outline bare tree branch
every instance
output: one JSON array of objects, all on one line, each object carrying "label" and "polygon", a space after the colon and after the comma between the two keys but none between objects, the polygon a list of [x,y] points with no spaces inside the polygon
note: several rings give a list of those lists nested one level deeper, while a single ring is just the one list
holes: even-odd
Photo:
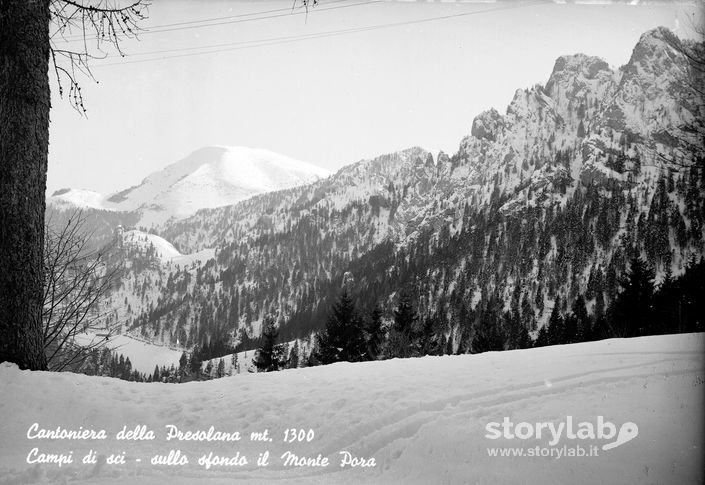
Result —
[{"label": "bare tree branch", "polygon": [[[92,349],[101,347],[107,342],[115,327],[107,324],[108,310],[101,311],[100,305],[118,275],[118,268],[108,268],[105,262],[107,248],[96,251],[88,251],[87,245],[91,235],[83,230],[85,220],[78,211],[68,219],[67,223],[58,229],[53,226],[51,219],[47,221],[44,262],[45,272],[43,321],[44,327],[44,345],[49,370],[59,371],[80,364],[89,354]],[[77,338],[81,334],[102,336],[89,342],[79,342]]]},{"label": "bare tree branch", "polygon": [[[126,4],[117,0],[89,0],[82,2],[71,0],[52,0],[50,7],[52,22],[55,29],[51,36],[51,60],[59,87],[59,93],[63,98],[65,82],[68,86],[68,98],[72,106],[82,114],[86,114],[78,74],[84,75],[96,82],[89,66],[89,60],[107,56],[106,46],[115,50],[122,56],[121,42],[126,39],[136,38],[140,30],[138,23],[147,18],[147,11],[149,4],[147,0],[132,0]],[[79,49],[59,49],[56,44],[57,35],[64,40],[74,29],[80,30],[82,45]],[[87,31],[96,32],[94,48],[88,45]]]}]

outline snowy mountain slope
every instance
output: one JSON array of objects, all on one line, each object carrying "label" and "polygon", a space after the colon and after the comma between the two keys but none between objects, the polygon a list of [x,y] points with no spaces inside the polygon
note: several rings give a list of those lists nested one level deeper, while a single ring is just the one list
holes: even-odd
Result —
[{"label": "snowy mountain slope", "polygon": [[[13,418],[0,420],[0,484],[62,483],[91,484],[223,484],[228,483],[363,484],[478,484],[517,483],[572,484],[701,483],[705,422],[702,414],[705,367],[703,333],[613,340],[519,351],[334,365],[264,374],[245,374],[213,381],[182,384],[143,384],[83,375],[21,371],[7,363],[0,366],[0,415]],[[515,450],[551,449],[550,437],[518,439],[488,439],[488,424],[506,419],[515,424],[528,423],[516,428],[517,435],[546,421],[558,427],[572,417],[574,434],[578,423],[586,422],[597,428],[600,416],[619,430],[628,423],[635,423],[639,434],[614,449],[601,449],[616,439],[562,434],[552,448],[597,446],[597,457],[491,457],[488,448],[508,447]],[[44,429],[105,429],[106,440],[70,440],[28,439],[28,430],[34,422]],[[167,424],[184,431],[209,430],[242,433],[240,442],[166,440]],[[73,452],[73,465],[27,464],[26,459],[34,446],[42,453]],[[328,467],[284,467],[281,457],[287,450],[300,456],[329,458]],[[197,460],[210,452],[224,457],[245,456],[249,464],[236,467],[214,466],[206,470]],[[104,460],[109,454],[125,452],[125,465],[83,465],[79,461],[91,448]],[[116,435],[123,427],[132,430],[143,424],[155,433],[155,440],[116,441]],[[190,462],[182,466],[150,465],[151,457],[178,449]],[[376,460],[374,468],[340,467],[341,451]],[[285,430],[291,428],[314,429],[313,440],[283,444]],[[272,442],[250,441],[250,433],[267,429]],[[269,466],[257,468],[255,461],[264,450],[270,451]]]},{"label": "snowy mountain slope", "polygon": [[[137,230],[123,230],[120,225],[115,231],[114,238],[105,257],[106,265],[118,275],[109,293],[99,304],[105,328],[111,328],[129,338],[136,338],[140,345],[144,342],[157,344],[154,350],[158,353],[168,347],[181,349],[186,343],[186,338],[181,332],[172,339],[162,339],[159,332],[147,333],[145,328],[133,329],[131,324],[134,317],[144,311],[151,311],[158,307],[161,298],[160,291],[162,283],[171,288],[174,275],[180,275],[179,291],[188,291],[194,289],[199,268],[215,257],[215,249],[209,248],[183,255],[170,243],[158,235]],[[132,360],[134,349],[138,360],[144,351],[129,344],[125,349],[115,349]],[[178,360],[183,350],[173,350],[177,355],[156,363],[167,366]],[[140,372],[152,372],[155,364],[150,364],[150,369],[139,368]],[[165,327],[171,327],[175,322],[171,322]],[[183,278],[188,278],[190,282],[183,282]]]},{"label": "snowy mountain slope", "polygon": [[55,191],[48,200],[47,203],[61,209],[68,209],[75,208],[86,209],[107,210],[104,203],[104,196],[98,192],[82,189],[70,189],[68,188]]},{"label": "snowy mountain slope", "polygon": [[108,196],[89,191],[66,189],[55,192],[48,203],[60,207],[71,206],[125,212],[138,212],[140,216],[139,226],[153,227],[173,218],[178,219],[192,215],[201,209],[231,205],[254,195],[304,184],[326,177],[329,173],[324,169],[265,150],[245,147],[231,147],[213,146],[199,149],[183,159],[148,176],[138,185]]},{"label": "snowy mountain slope", "polygon": [[[705,116],[705,104],[687,60],[673,48],[674,34],[662,27],[642,34],[627,64],[614,71],[600,58],[577,54],[558,58],[546,85],[517,91],[504,116],[492,111],[480,115],[474,121],[472,134],[461,142],[459,157],[468,161],[468,177],[483,187],[482,198],[487,203],[495,187],[509,196],[508,204],[515,207],[535,204],[538,198],[544,206],[557,202],[565,203],[565,191],[556,194],[555,187],[564,186],[570,196],[575,188],[574,179],[585,185],[608,185],[612,181],[624,184],[631,183],[641,168],[649,171],[648,184],[642,191],[652,191],[662,171],[681,159],[697,160],[705,151],[701,140],[697,143],[690,140],[693,123]],[[546,158],[553,158],[558,152],[568,155],[562,164],[546,163]],[[623,168],[614,171],[615,159],[621,157]],[[529,187],[535,189],[533,200],[526,200]],[[535,181],[537,177],[549,183],[527,184],[527,180]],[[494,183],[486,183],[494,175]]]},{"label": "snowy mountain slope", "polygon": [[[419,189],[428,196],[429,180],[434,178],[435,170],[432,155],[422,148],[414,147],[393,154],[383,155],[372,160],[365,160],[344,167],[328,178],[290,189],[260,195],[234,205],[206,211],[191,217],[166,225],[161,234],[181,248],[193,250],[209,245],[231,242],[250,231],[258,232],[260,224],[282,231],[288,224],[317,212],[329,211],[342,212],[349,211],[351,206],[369,203],[370,198],[378,197],[382,203],[386,205],[394,190],[403,189],[404,184],[419,184]],[[387,238],[386,230],[379,233],[373,239],[378,242]],[[335,220],[328,229],[321,226],[321,230],[338,231]]]},{"label": "snowy mountain slope", "polygon": [[[606,186],[616,182],[626,189],[641,174],[640,195],[650,197],[663,170],[683,171],[670,165],[670,161],[694,161],[705,154],[705,147],[684,139],[683,133],[697,120],[705,117],[705,106],[696,86],[686,85],[689,72],[668,42],[674,36],[666,28],[658,28],[643,34],[627,64],[614,72],[603,59],[582,54],[560,56],[546,84],[518,90],[503,116],[493,109],[479,115],[473,120],[471,133],[460,142],[459,151],[451,157],[442,153],[435,157],[425,150],[414,148],[344,167],[330,179],[285,193],[276,198],[264,198],[234,208],[209,211],[190,220],[179,221],[165,229],[166,237],[181,247],[193,248],[237,239],[240,232],[247,232],[258,221],[261,211],[277,214],[288,207],[313,200],[323,207],[330,206],[340,211],[378,196],[389,200],[391,190],[401,187],[404,198],[394,212],[393,234],[405,238],[418,225],[439,225],[462,217],[462,205],[490,205],[494,196],[503,196],[506,211],[565,203],[577,188],[591,185]],[[617,155],[625,159],[619,171],[609,167]],[[633,169],[636,163],[646,172],[642,174]],[[648,207],[647,199],[640,209]]]},{"label": "snowy mountain slope", "polygon": [[[346,271],[357,277],[356,295],[366,308],[381,303],[388,316],[399,288],[412,288],[420,316],[437,322],[438,341],[452,341],[452,351],[465,351],[489,302],[500,302],[499,312],[522,306],[522,323],[533,331],[547,320],[558,297],[564,313],[582,293],[592,315],[602,314],[617,293],[619,280],[630,258],[642,256],[656,269],[657,281],[668,271],[680,275],[689,260],[705,254],[705,180],[701,169],[705,147],[689,135],[705,113],[692,69],[682,68],[687,60],[672,49],[672,34],[664,28],[643,33],[626,65],[614,71],[601,59],[580,54],[559,57],[545,84],[518,90],[504,115],[493,109],[477,116],[455,155],[433,154],[417,147],[348,165],[327,179],[282,191],[258,195],[232,206],[203,211],[165,226],[160,234],[183,252],[216,247],[215,263],[199,269],[201,276],[189,308],[182,305],[184,293],[161,287],[161,321],[146,311],[134,319],[151,330],[170,328],[163,340],[174,342],[176,334],[202,332],[203,324],[235,338],[240,330],[257,337],[262,317],[268,313],[283,317],[282,338],[304,337],[321,328]],[[177,319],[187,322],[183,329],[172,325]]]}]

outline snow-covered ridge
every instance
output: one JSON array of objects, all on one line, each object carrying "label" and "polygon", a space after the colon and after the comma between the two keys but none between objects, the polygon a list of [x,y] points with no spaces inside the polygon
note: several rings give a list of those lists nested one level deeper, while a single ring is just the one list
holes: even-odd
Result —
[{"label": "snow-covered ridge", "polygon": [[171,219],[180,219],[192,215],[200,209],[213,208],[231,205],[254,195],[293,187],[309,183],[327,177],[330,173],[325,169],[266,150],[244,147],[211,146],[199,149],[183,159],[149,175],[138,185],[116,193],[105,196],[93,191],[70,189],[63,189],[54,193],[47,202],[57,205],[72,205],[77,207],[126,212],[139,212],[141,216],[139,225],[149,227],[157,226]]},{"label": "snow-covered ridge", "polygon": [[130,230],[121,235],[123,245],[130,246],[135,246],[144,249],[153,248],[157,257],[164,262],[171,262],[183,266],[187,266],[196,261],[204,262],[214,257],[216,250],[208,248],[191,254],[182,254],[168,241],[157,235],[137,230]]},{"label": "snow-covered ridge", "polygon": [[55,191],[49,198],[47,202],[58,207],[64,206],[69,207],[87,208],[101,210],[107,210],[104,204],[104,196],[98,192],[84,189],[76,189],[66,188]]},{"label": "snow-covered ridge", "polygon": [[[449,304],[443,297],[464,292],[464,301],[480,302],[475,296],[487,288],[498,288],[509,302],[515,288],[521,287],[529,302],[541,301],[534,306],[539,324],[548,319],[555,295],[553,288],[562,296],[585,291],[592,271],[624,272],[623,234],[643,234],[638,219],[664,212],[665,220],[683,221],[682,228],[699,219],[686,213],[682,192],[672,194],[673,205],[652,206],[651,201],[666,161],[652,157],[652,145],[668,157],[672,156],[656,133],[669,133],[678,142],[686,139],[678,131],[695,117],[694,104],[682,103],[691,90],[681,66],[669,62],[672,49],[663,40],[662,30],[658,29],[643,34],[636,60],[659,69],[611,69],[604,60],[581,54],[560,57],[546,85],[520,89],[504,115],[493,109],[478,116],[456,154],[434,157],[422,149],[412,149],[345,166],[333,176],[305,187],[254,197],[237,205],[199,213],[167,228],[163,234],[178,247],[193,251],[208,246],[219,247],[219,260],[210,271],[216,282],[216,291],[259,286],[262,274],[279,275],[282,269],[303,274],[300,284],[292,278],[261,292],[261,301],[280,301],[283,319],[309,311],[301,309],[309,294],[307,282],[316,277],[326,285],[338,284],[321,268],[363,259],[381,243],[392,242],[397,250],[406,249],[430,228],[439,236],[426,247],[432,247],[448,227],[447,236],[477,233],[477,243],[451,246],[455,251],[437,267],[434,262],[417,269],[426,272],[419,290],[425,309]],[[681,274],[689,257],[701,255],[702,239],[677,243],[674,222],[664,244],[672,251],[671,272]],[[551,222],[560,207],[561,219],[569,216],[568,202],[582,209],[587,230],[579,239]],[[537,229],[521,230],[516,240],[532,241],[526,246],[507,242],[510,217]],[[474,216],[475,207],[493,214],[497,201],[504,220],[485,226],[487,219]],[[601,241],[594,237],[598,211],[609,223]],[[492,226],[498,233],[495,263],[482,256],[489,253]],[[298,247],[313,237],[317,242],[316,257]],[[578,264],[568,263],[564,255],[574,251],[586,257]],[[674,186],[688,184],[685,172],[673,173]],[[636,243],[651,255],[658,253],[646,238]],[[396,262],[385,260],[387,274],[394,272]],[[559,266],[572,278],[556,277]],[[393,292],[385,297],[390,311]],[[474,245],[487,249],[473,254]],[[226,284],[218,280],[228,270]],[[494,279],[504,272],[509,278]],[[179,299],[162,292],[163,298]]]}]

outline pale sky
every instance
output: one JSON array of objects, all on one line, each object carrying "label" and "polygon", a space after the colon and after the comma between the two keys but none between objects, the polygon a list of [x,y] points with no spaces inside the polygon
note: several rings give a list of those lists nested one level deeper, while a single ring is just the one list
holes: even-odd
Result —
[{"label": "pale sky", "polygon": [[53,91],[50,137],[48,193],[67,186],[110,193],[139,183],[144,177],[206,145],[240,145],[267,149],[333,170],[359,160],[413,146],[455,152],[462,137],[469,133],[473,117],[492,106],[503,114],[516,89],[546,83],[558,55],[581,53],[602,57],[615,68],[625,63],[642,32],[663,25],[683,34],[695,7],[687,3],[631,5],[512,2],[489,3],[349,0],[323,0],[307,14],[291,9],[293,1],[153,0],[140,41],[124,41],[125,58],[113,54],[92,64],[99,85],[84,78],[82,86],[88,118],[82,117]]}]

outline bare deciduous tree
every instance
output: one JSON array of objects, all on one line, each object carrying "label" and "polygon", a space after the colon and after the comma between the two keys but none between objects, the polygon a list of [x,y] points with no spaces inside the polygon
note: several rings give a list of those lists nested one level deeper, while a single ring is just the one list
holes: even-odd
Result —
[{"label": "bare deciduous tree", "polygon": [[[96,81],[90,69],[90,60],[108,56],[106,47],[114,49],[122,56],[121,41],[130,38],[135,38],[140,29],[138,23],[146,18],[148,4],[147,0],[130,0],[123,2],[112,0],[97,0],[80,2],[69,0],[52,0],[51,5],[52,24],[54,29],[50,36],[51,63],[58,82],[59,95],[64,95],[64,82],[68,85],[68,98],[73,107],[82,113],[86,112],[79,82],[80,74]],[[61,48],[56,42],[60,39],[66,41]]]},{"label": "bare deciduous tree", "polygon": [[[80,213],[76,212],[69,218],[67,223],[58,229],[52,226],[51,220],[47,220],[44,256],[45,275],[43,309],[44,349],[49,371],[60,371],[74,368],[82,363],[92,349],[101,347],[107,343],[112,332],[107,326],[106,313],[101,311],[100,304],[108,292],[118,273],[118,269],[109,269],[105,263],[105,255],[109,248],[98,250],[87,249],[91,234],[84,231],[85,220]],[[76,340],[82,333],[94,337],[80,341]]]},{"label": "bare deciduous tree", "polygon": [[[83,73],[92,78],[89,66],[90,59],[106,55],[102,47],[113,46],[121,55],[120,40],[136,36],[139,22],[146,17],[148,0],[0,0],[0,270],[0,362],[9,361],[24,369],[42,370],[47,368],[43,335],[43,287],[45,278],[43,261],[45,201],[49,138],[50,88],[49,78],[50,60],[59,83],[59,92],[63,94],[63,83],[68,83],[68,96],[73,106],[81,112],[85,111],[77,74]],[[68,35],[79,35],[82,45],[79,49],[57,47],[57,40]],[[316,4],[318,0],[297,0],[307,7]]]},{"label": "bare deciduous tree", "polygon": [[[679,87],[684,94],[683,102],[687,102],[696,117],[689,123],[680,127],[677,136],[683,147],[681,151],[672,156],[668,157],[660,153],[656,155],[666,163],[666,168],[670,170],[688,167],[694,167],[703,171],[705,162],[701,155],[697,156],[705,147],[704,143],[705,137],[705,25],[693,20],[690,26],[695,38],[694,40],[684,40],[675,35],[666,36],[665,40],[672,50],[680,55],[685,75],[680,81]],[[698,14],[701,19],[705,18],[705,4],[702,4]]]},{"label": "bare deciduous tree", "polygon": [[[0,0],[0,269],[0,361],[14,362],[24,369],[42,370],[48,368],[44,347],[43,308],[43,290],[45,278],[43,261],[45,200],[49,137],[50,90],[49,83],[49,61],[51,57],[60,83],[62,76],[69,81],[69,98],[76,109],[83,109],[82,99],[75,75],[77,71],[87,72],[89,32],[95,35],[98,49],[105,41],[119,48],[119,39],[134,35],[136,23],[145,16],[146,1],[132,0],[126,4],[105,0]],[[62,35],[78,28],[84,39],[83,50],[76,51],[57,49],[53,42],[56,35]],[[61,57],[68,60],[68,67],[56,62]],[[52,25],[57,29],[53,34],[49,33]]]}]

